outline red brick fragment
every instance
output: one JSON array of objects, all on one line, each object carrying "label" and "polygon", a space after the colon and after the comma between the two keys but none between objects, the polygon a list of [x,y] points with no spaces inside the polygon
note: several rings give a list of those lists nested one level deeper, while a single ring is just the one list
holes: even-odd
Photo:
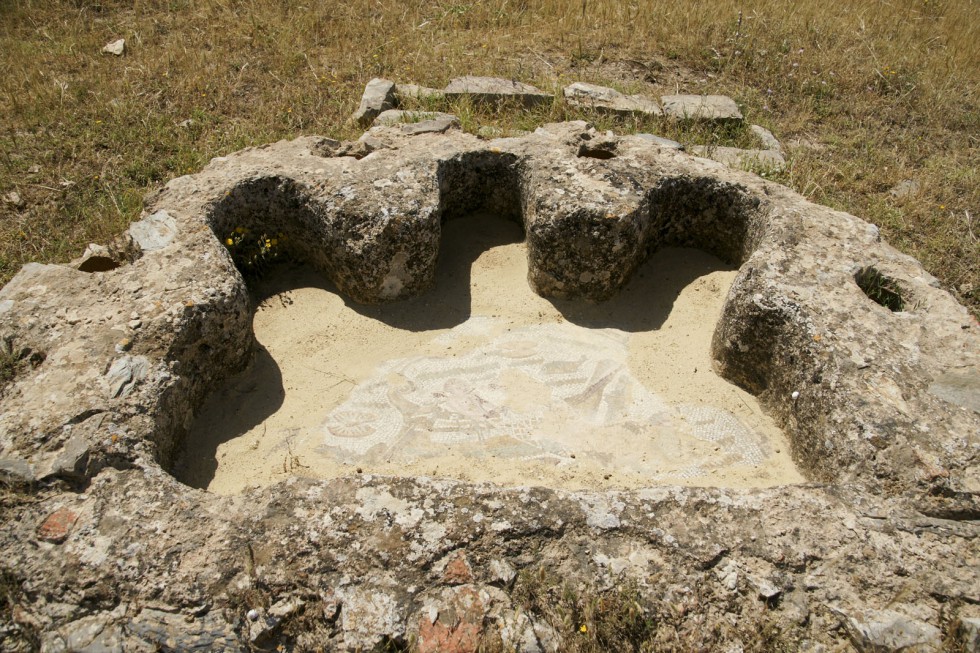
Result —
[{"label": "red brick fragment", "polygon": [[78,518],[76,513],[67,508],[62,507],[49,515],[37,528],[37,537],[41,540],[58,544],[65,541]]},{"label": "red brick fragment", "polygon": [[471,567],[465,554],[460,553],[447,563],[443,575],[443,582],[448,585],[459,585],[473,583],[474,579]]},{"label": "red brick fragment", "polygon": [[476,653],[480,648],[483,633],[486,607],[477,590],[472,586],[462,586],[451,590],[452,594],[434,621],[427,615],[422,615],[419,624],[419,636],[417,647],[418,653]]}]

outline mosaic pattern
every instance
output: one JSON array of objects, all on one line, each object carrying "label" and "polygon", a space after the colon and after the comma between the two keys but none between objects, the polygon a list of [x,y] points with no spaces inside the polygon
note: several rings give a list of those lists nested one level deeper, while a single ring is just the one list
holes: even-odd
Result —
[{"label": "mosaic pattern", "polygon": [[[449,447],[462,447],[467,455],[570,461],[574,452],[587,453],[614,466],[634,467],[647,455],[660,463],[643,470],[655,479],[659,465],[671,462],[671,447],[687,438],[716,444],[724,453],[714,457],[726,464],[760,464],[764,456],[757,437],[729,412],[711,406],[693,405],[672,406],[650,391],[632,374],[627,363],[629,335],[617,330],[586,329],[568,323],[537,325],[509,330],[505,322],[491,318],[473,318],[431,343],[443,353],[387,361],[373,376],[353,389],[347,400],[331,411],[322,427],[322,452],[346,463],[377,460],[412,462],[444,453]],[[697,464],[675,470],[674,476],[696,476],[705,472]]]}]

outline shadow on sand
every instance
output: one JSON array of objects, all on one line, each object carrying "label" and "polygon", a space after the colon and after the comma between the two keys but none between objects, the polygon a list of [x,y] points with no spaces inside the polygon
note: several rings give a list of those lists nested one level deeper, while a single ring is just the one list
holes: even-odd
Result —
[{"label": "shadow on sand", "polygon": [[[483,252],[498,246],[522,242],[523,228],[514,221],[483,215],[454,219],[443,226],[443,238],[433,286],[420,297],[382,305],[363,305],[344,298],[346,307],[362,315],[399,329],[416,332],[447,329],[460,325],[471,317],[471,275],[473,264]],[[206,489],[214,478],[217,467],[216,452],[223,443],[247,433],[262,423],[282,406],[285,396],[282,373],[276,360],[259,344],[255,342],[255,354],[248,368],[230,379],[211,395],[198,412],[210,419],[197,419],[188,434],[183,453],[172,471],[183,484]],[[640,267],[627,286],[612,299],[601,303],[552,299],[553,306],[571,323],[588,328],[613,328],[628,332],[641,332],[659,329],[665,322],[682,290],[700,277],[713,272],[732,269],[713,256],[694,249],[665,249],[656,253]],[[315,288],[339,295],[335,285],[310,267],[299,264],[285,264],[251,285],[254,306],[270,300],[291,304],[290,291],[301,288]],[[508,301],[504,294],[499,301]]]}]

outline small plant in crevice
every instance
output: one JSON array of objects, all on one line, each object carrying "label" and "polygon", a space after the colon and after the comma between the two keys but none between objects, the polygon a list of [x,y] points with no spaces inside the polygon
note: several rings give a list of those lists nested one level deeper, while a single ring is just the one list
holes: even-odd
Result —
[{"label": "small plant in crevice", "polygon": [[871,300],[893,312],[900,312],[906,310],[907,303],[898,284],[892,279],[884,275],[874,267],[868,267],[860,270],[855,276],[856,283]]},{"label": "small plant in crevice", "polygon": [[286,236],[281,232],[271,234],[263,232],[254,232],[248,228],[239,226],[224,238],[223,243],[228,250],[236,266],[244,277],[253,279],[263,277],[274,264],[285,260],[285,248]]}]

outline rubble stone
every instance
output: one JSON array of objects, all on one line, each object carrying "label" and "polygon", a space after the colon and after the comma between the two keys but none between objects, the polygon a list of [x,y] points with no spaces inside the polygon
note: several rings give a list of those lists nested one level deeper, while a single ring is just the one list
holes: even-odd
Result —
[{"label": "rubble stone", "polygon": [[662,111],[659,105],[654,101],[639,95],[626,95],[611,88],[580,82],[576,82],[564,88],[563,92],[566,102],[572,106],[621,115],[635,115],[658,116],[662,115]]},{"label": "rubble stone", "polygon": [[668,116],[680,120],[717,121],[741,121],[743,117],[734,100],[726,96],[714,95],[683,95],[662,95],[661,102],[664,113]]},{"label": "rubble stone", "polygon": [[402,132],[409,135],[415,135],[425,133],[442,133],[450,129],[460,127],[460,122],[458,118],[451,114],[436,112],[409,111],[392,109],[382,112],[374,121],[374,126],[392,126],[397,125]]},{"label": "rubble stone", "polygon": [[351,117],[354,122],[365,127],[371,124],[379,114],[387,110],[394,108],[396,101],[395,84],[391,81],[379,78],[374,78],[367,83],[358,108]]},{"label": "rubble stone", "polygon": [[776,150],[748,150],[730,147],[716,146],[695,146],[689,149],[694,154],[715,160],[730,167],[753,171],[782,171],[786,165],[785,158]]},{"label": "rubble stone", "polygon": [[498,104],[505,101],[513,101],[528,107],[553,102],[553,96],[533,86],[518,81],[491,77],[465,76],[452,79],[445,89],[444,94],[447,99],[451,100],[463,97],[468,97],[478,103]]}]

